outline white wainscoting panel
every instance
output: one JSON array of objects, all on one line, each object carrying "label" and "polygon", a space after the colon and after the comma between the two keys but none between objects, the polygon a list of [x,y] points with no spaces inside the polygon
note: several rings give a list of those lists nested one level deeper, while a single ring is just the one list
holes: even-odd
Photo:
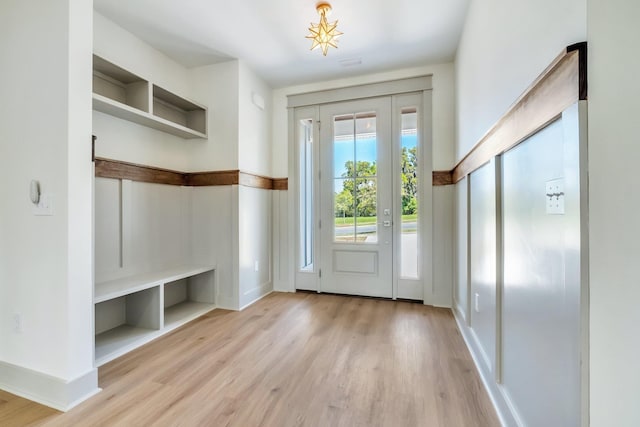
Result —
[{"label": "white wainscoting panel", "polygon": [[[580,290],[580,266],[567,264],[567,258],[580,253],[580,229],[579,180],[577,138],[565,138],[562,121],[556,121],[504,155],[503,175],[504,179],[503,209],[504,227],[504,284],[503,333],[504,337],[503,376],[504,387],[524,425],[543,425],[580,426],[581,379]],[[546,212],[546,182],[559,179],[564,180],[564,197],[576,201],[565,205],[566,215],[552,214]],[[574,150],[568,150],[566,145],[574,145]]]},{"label": "white wainscoting panel", "polygon": [[238,291],[234,284],[233,264],[238,255],[234,252],[234,229],[237,225],[237,205],[232,202],[237,199],[237,186],[210,186],[208,187],[191,187],[192,197],[192,224],[190,237],[191,245],[191,258],[195,263],[216,265],[216,274],[218,278],[218,286],[216,300],[216,307],[230,309],[239,309]]},{"label": "white wainscoting panel", "polygon": [[470,236],[470,278],[471,294],[470,325],[481,350],[483,362],[490,373],[495,371],[496,353],[496,333],[497,317],[496,292],[497,280],[496,269],[497,253],[496,238],[497,234],[496,223],[496,163],[495,159],[471,174],[469,178],[470,192],[470,223],[469,228]]},{"label": "white wainscoting panel", "polygon": [[149,271],[160,270],[187,263],[190,259],[191,197],[191,188],[104,178],[95,178],[95,268],[96,282],[111,280]]}]

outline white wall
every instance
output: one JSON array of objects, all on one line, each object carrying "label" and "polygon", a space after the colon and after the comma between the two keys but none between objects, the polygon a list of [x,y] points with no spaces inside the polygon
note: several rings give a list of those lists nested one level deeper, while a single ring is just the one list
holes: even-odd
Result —
[{"label": "white wall", "polygon": [[[187,69],[98,13],[94,13],[95,24],[94,49],[96,54],[170,91],[193,100],[208,107],[208,138],[188,140],[98,112],[93,112],[93,132],[98,138],[96,145],[96,156],[184,171],[230,170],[238,167],[238,60],[192,69]],[[140,201],[126,200],[132,211],[125,216],[130,220],[124,235],[124,268],[117,268],[110,254],[116,246],[117,234],[103,232],[106,228],[101,226],[96,228],[96,278],[102,280],[159,268],[163,265],[192,262],[217,266],[219,306],[238,309],[237,272],[237,251],[232,250],[238,238],[232,231],[237,225],[237,189],[225,188],[203,188],[183,189],[179,187],[136,183],[128,183]],[[103,205],[95,216],[99,222],[113,222],[104,210],[113,200],[103,180],[96,180],[96,207]],[[193,206],[188,214],[182,215],[179,211],[184,202]],[[182,193],[187,195],[187,201],[182,200]]]},{"label": "white wall", "polygon": [[[272,199],[271,190],[266,190],[240,186],[238,190],[238,225],[239,229],[238,244],[238,268],[239,308],[244,307],[272,290],[272,261],[271,257],[272,241]],[[238,102],[239,106],[238,153],[238,165],[240,170],[269,177],[271,170],[271,139],[272,109],[271,88],[241,60],[239,66],[239,81]],[[260,100],[265,107],[259,108]]]},{"label": "white wall", "polygon": [[288,268],[289,250],[289,240],[287,237],[289,232],[288,209],[288,191],[278,190],[274,190],[272,194],[272,248],[271,252],[273,260],[272,267],[272,278],[274,290],[282,291],[286,292],[291,290],[289,286],[290,281]]},{"label": "white wall", "polygon": [[[97,380],[93,366],[91,227],[92,198],[91,135],[91,3],[80,0],[35,1],[3,1],[0,17],[0,55],[3,59],[3,77],[0,81],[0,90],[3,100],[0,104],[0,176],[2,180],[2,210],[0,220],[0,365],[9,363],[0,372],[0,383],[17,392],[62,408],[68,407],[75,400],[96,390]],[[42,192],[53,196],[53,216],[34,216],[29,198],[29,182],[33,179],[40,180]],[[64,389],[78,378],[87,376],[91,377],[80,389],[65,396],[47,393],[52,389],[35,389],[29,379],[40,379],[49,387]],[[15,332],[13,325],[14,314],[20,314],[22,319],[21,332]],[[6,372],[14,376],[3,377]]]},{"label": "white wall", "polygon": [[458,184],[454,186],[455,195],[454,212],[455,221],[453,226],[454,236],[453,259],[454,257],[454,288],[453,303],[458,315],[466,322],[467,318],[468,290],[468,260],[467,256],[468,250],[468,178],[464,178]]},{"label": "white wall", "polygon": [[303,85],[281,88],[273,90],[273,127],[272,132],[273,148],[272,177],[286,177],[288,172],[288,122],[287,95],[386,81],[432,74],[433,94],[433,170],[449,170],[453,167],[454,115],[454,83],[453,64],[438,64],[427,66],[403,69],[387,72]]},{"label": "white wall", "polygon": [[[100,112],[93,112],[93,134],[98,137],[96,144],[96,156],[185,171],[189,166],[189,149],[191,145],[204,144],[201,140],[187,140],[153,129],[116,118]],[[182,66],[151,47],[116,24],[94,11],[94,30],[93,45],[94,53],[141,77],[159,85],[168,90],[206,105],[208,100],[192,97],[189,86],[188,71]]]},{"label": "white wall", "polygon": [[[272,153],[271,149],[272,101],[272,89],[241,60],[239,66],[239,124],[238,139],[239,143],[238,150],[238,164],[240,170],[264,176],[271,176],[271,161]],[[263,109],[258,106],[261,99],[263,103]]]},{"label": "white wall", "polygon": [[[478,0],[470,3],[455,62],[456,90],[456,127],[455,160],[460,160],[500,118],[520,95],[561,51],[568,45],[585,40],[587,33],[586,0],[546,0],[513,3],[505,0]],[[455,257],[457,303],[464,309],[466,304],[467,270],[466,219],[467,210],[465,196],[468,183],[457,183],[456,226],[455,232],[457,241]],[[498,402],[498,407],[505,413],[511,412],[505,402]],[[528,404],[516,396],[517,404],[524,408]],[[512,356],[514,351],[506,346],[504,351]],[[511,390],[518,386],[511,377]],[[492,386],[495,393],[499,394],[498,389]]]},{"label": "white wall", "polygon": [[[474,172],[468,177],[470,198],[469,205],[469,256],[471,308],[469,312],[469,323],[481,354],[486,371],[495,374],[496,354],[496,333],[497,315],[496,308],[497,278],[496,265],[497,237],[496,222],[497,218],[496,205],[497,192],[496,183],[496,161],[492,160]],[[466,289],[462,291],[466,294]]]},{"label": "white wall", "polygon": [[470,3],[456,58],[456,118],[457,136],[455,156],[457,162],[470,150],[520,95],[561,51],[566,46],[586,40],[586,0],[549,0],[514,2],[503,0],[475,0]]},{"label": "white wall", "polygon": [[[67,109],[58,107],[67,104],[69,96],[67,78],[68,67],[67,26],[69,21],[67,5],[42,1],[42,20],[30,19],[31,7],[18,1],[3,5],[1,47],[4,67],[2,83],[3,101],[1,105],[3,122],[1,127],[3,150],[1,172],[3,176],[3,205],[13,209],[3,209],[2,227],[3,235],[2,279],[0,283],[3,293],[2,327],[3,360],[60,376],[65,376],[66,350],[60,346],[45,359],[39,350],[42,338],[50,340],[50,344],[67,341],[67,323],[63,316],[66,306],[66,274],[67,250],[56,250],[67,246]],[[55,194],[55,206],[58,214],[51,217],[37,217],[32,215],[32,206],[27,192],[30,179],[39,179],[43,193]],[[12,317],[15,312],[23,314],[24,331],[21,336],[12,331]],[[47,322],[58,327],[47,336],[44,329]],[[42,73],[41,68],[47,64],[47,73]],[[48,59],[45,52],[53,52]],[[42,93],[50,94],[44,100]],[[30,115],[22,115],[25,110]]]},{"label": "white wall", "polygon": [[93,42],[95,54],[113,62],[139,76],[150,80],[170,91],[187,96],[189,88],[188,71],[185,67],[153,48],[112,21],[98,13],[94,11],[94,35]]},{"label": "white wall", "polygon": [[[581,199],[579,156],[578,109],[575,104],[563,113],[562,119],[551,124],[503,155],[502,184],[503,302],[498,307],[502,320],[501,336],[503,344],[501,354],[502,390],[510,399],[514,413],[527,426],[547,425],[576,426],[587,425],[581,422],[581,367],[582,355],[581,294],[588,292],[581,279],[581,220]],[[560,215],[546,212],[545,183],[559,178],[563,181],[564,214]],[[472,314],[472,328],[478,327]],[[472,227],[471,242],[476,235]]]},{"label": "white wall", "polygon": [[[634,426],[640,424],[640,410],[637,404],[640,380],[640,369],[637,362],[640,358],[636,326],[640,320],[635,304],[639,297],[637,260],[639,256],[637,212],[640,202],[630,171],[635,169],[640,156],[634,124],[638,115],[638,94],[637,76],[640,72],[640,62],[634,53],[640,34],[636,20],[640,13],[639,3],[622,0],[611,2],[567,0],[519,3],[493,0],[472,2],[456,60],[458,139],[456,145],[457,160],[469,150],[563,46],[587,39],[589,47],[589,133],[590,345],[590,421],[593,426]],[[457,257],[460,261],[465,254],[458,251]]]},{"label": "white wall", "polygon": [[453,213],[454,197],[454,186],[437,186],[433,188],[433,230],[432,263],[433,267],[432,276],[432,280],[433,292],[431,304],[441,307],[453,307],[453,231],[454,217]]},{"label": "white wall", "polygon": [[[147,80],[179,95],[208,107],[208,139],[186,139],[117,118],[100,112],[93,112],[93,132],[98,138],[96,145],[96,156],[183,171],[201,171],[238,169],[240,65],[238,60],[213,65],[187,69],[116,24],[98,13],[94,12],[94,53]],[[260,130],[269,137],[269,127]],[[244,74],[252,76],[251,71],[244,67]],[[256,77],[250,82],[261,82]],[[251,88],[250,84],[243,87]]]},{"label": "white wall", "polygon": [[234,284],[235,273],[232,266],[237,265],[237,243],[238,227],[237,223],[238,213],[238,191],[237,186],[214,186],[212,187],[195,187],[191,189],[192,195],[192,222],[190,239],[191,245],[191,258],[195,263],[212,264],[217,266],[218,286],[216,301],[216,305],[223,308],[238,309],[238,288]]},{"label": "white wall", "polygon": [[589,60],[589,133],[590,289],[591,425],[596,427],[613,425],[623,427],[640,426],[640,363],[640,342],[638,336],[640,288],[639,284],[640,266],[639,222],[640,194],[635,177],[640,160],[637,123],[640,112],[638,101],[640,97],[640,59],[636,53],[640,34],[640,27],[637,21],[640,14],[640,3],[636,1],[616,0],[606,2],[588,0],[589,17],[588,26]]},{"label": "white wall", "polygon": [[90,35],[93,28],[93,22],[87,17],[91,14],[92,2],[77,0],[70,0],[69,5],[69,30],[68,107],[69,111],[67,143],[68,233],[68,249],[67,272],[68,298],[67,320],[70,327],[68,352],[69,356],[67,371],[67,378],[76,378],[93,369],[92,335],[87,325],[92,320],[93,312],[91,305],[86,303],[93,299],[92,281],[93,277],[92,258],[93,248],[92,235],[93,189],[92,184],[93,166],[88,160],[91,151],[88,145],[91,123],[90,96],[86,93],[92,83],[90,72],[92,67],[89,57],[92,48]]},{"label": "white wall", "polygon": [[186,145],[190,150],[190,171],[230,170],[239,169],[238,150],[239,134],[239,61],[231,61],[223,63],[191,69],[189,75],[193,90],[208,108],[208,141],[187,141]]},{"label": "white wall", "polygon": [[[94,50],[96,54],[161,87],[206,106],[208,110],[208,138],[188,140],[123,120],[98,112],[94,112],[94,132],[98,137],[96,152],[98,156],[185,171],[202,171],[238,169],[270,177],[272,112],[271,88],[242,61],[234,60],[218,64],[188,69],[166,56],[124,29],[98,13],[94,13],[95,25]],[[254,93],[264,100],[264,109],[259,109],[253,102]]]},{"label": "white wall", "polygon": [[271,239],[271,228],[272,212],[271,201],[272,197],[271,190],[267,190],[247,187],[239,186],[239,216],[238,220],[239,228],[239,253],[238,257],[239,307],[243,308],[272,290]]},{"label": "white wall", "polygon": [[[95,49],[97,54],[150,81],[208,107],[208,139],[186,140],[94,111],[94,132],[98,137],[96,152],[98,156],[185,171],[240,170],[269,177],[271,169],[271,136],[272,114],[271,88],[244,63],[237,60],[188,70],[107,19],[96,13]],[[220,307],[238,309],[271,290],[271,204],[269,191],[236,186],[228,189],[193,188],[188,197],[194,207],[189,216],[193,225],[186,243],[191,253],[184,258],[218,266]],[[154,264],[178,260],[182,253],[167,251],[153,252],[153,235],[166,236],[183,229],[181,221],[160,226],[158,222],[166,215],[153,215],[153,208],[148,214],[157,220],[145,225],[139,221],[131,227],[139,229],[136,241],[140,248],[133,252],[142,253],[141,259],[132,259],[133,269],[152,269]],[[153,186],[134,184],[134,188],[144,188],[144,198],[150,200],[156,192]],[[263,99],[264,109],[255,105],[256,96]],[[109,242],[97,242],[99,247],[110,247]],[[119,274],[132,269],[118,269],[115,273]],[[259,265],[258,272],[254,271],[255,260]],[[178,236],[173,236],[172,241],[181,241]],[[99,272],[104,271],[98,259]]]},{"label": "white wall", "polygon": [[[144,272],[164,269],[188,263],[191,258],[191,248],[190,237],[192,221],[192,188],[170,185],[155,184],[115,179],[95,178],[95,281],[99,282],[116,279]],[[204,264],[211,265],[211,260],[202,260]]]}]

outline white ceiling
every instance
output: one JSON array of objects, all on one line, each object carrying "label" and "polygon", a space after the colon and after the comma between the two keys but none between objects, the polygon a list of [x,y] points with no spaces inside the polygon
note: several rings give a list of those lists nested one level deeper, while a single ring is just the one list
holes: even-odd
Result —
[{"label": "white ceiling", "polygon": [[[451,61],[455,53],[469,0],[395,0],[387,2],[380,0],[331,0],[333,10],[329,21],[339,20],[338,29],[345,34],[339,39],[339,50],[331,49],[325,58],[319,50],[310,51],[311,40],[305,39],[310,23],[319,21],[313,0],[93,0],[96,11],[110,19],[183,65],[192,67],[221,62],[236,58],[243,60],[273,87],[279,87],[406,67]],[[361,58],[361,64],[344,67],[339,61]]]}]

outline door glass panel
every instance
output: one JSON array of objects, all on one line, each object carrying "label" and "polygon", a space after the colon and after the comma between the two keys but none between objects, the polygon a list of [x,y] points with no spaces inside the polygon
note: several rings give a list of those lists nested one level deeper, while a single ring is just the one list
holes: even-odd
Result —
[{"label": "door glass panel", "polygon": [[354,194],[355,186],[355,179],[340,179],[334,179],[334,240],[337,242],[345,242],[352,243],[355,239],[355,226],[354,222],[355,200]]},{"label": "door glass panel", "polygon": [[417,151],[418,134],[417,129],[417,117],[416,108],[402,110],[401,118],[401,186],[402,208],[402,219],[400,257],[400,274],[401,278],[418,279],[418,258],[419,254],[418,237],[418,178],[419,173]]},{"label": "door glass panel", "polygon": [[361,243],[377,243],[377,183],[376,178],[371,177],[366,179],[358,178],[356,181],[356,213],[355,217],[356,231],[356,242]]},{"label": "door glass panel", "polygon": [[[376,122],[376,118],[373,113],[357,115],[356,122],[356,130],[355,160],[360,166],[357,171],[359,176],[375,176],[375,167],[377,155]],[[373,171],[370,169],[374,167]]]},{"label": "door glass panel", "polygon": [[299,268],[303,271],[313,271],[313,222],[314,224],[313,212],[313,128],[311,119],[299,120],[298,129],[299,167],[300,171],[299,182],[300,182],[299,195],[299,215],[300,227],[299,234],[300,238],[299,245],[299,257],[300,263]]},{"label": "door glass panel", "polygon": [[348,162],[353,162],[355,146],[354,129],[355,121],[353,115],[335,117],[334,136],[334,177],[343,177],[350,176],[349,169],[347,168]]},{"label": "door glass panel", "polygon": [[376,121],[375,113],[360,113],[334,117],[333,129],[334,217],[334,241],[348,243],[377,243],[377,172],[376,168],[377,156]]}]

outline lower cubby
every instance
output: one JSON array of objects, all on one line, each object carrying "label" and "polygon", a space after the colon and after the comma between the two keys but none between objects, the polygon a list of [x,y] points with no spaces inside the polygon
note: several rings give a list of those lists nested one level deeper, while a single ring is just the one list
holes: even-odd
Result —
[{"label": "lower cubby", "polygon": [[160,307],[160,294],[158,286],[113,299],[102,302],[95,305],[95,356],[97,364],[103,363],[127,352],[153,338],[161,328]]},{"label": "lower cubby", "polygon": [[113,280],[96,283],[96,289],[94,294],[95,308],[95,358],[96,366],[100,366],[210,311],[215,308],[216,285],[215,268],[205,266],[182,266],[154,272],[148,272]]},{"label": "lower cubby", "polygon": [[163,286],[164,294],[164,329],[170,330],[198,317],[215,307],[215,300],[214,271],[208,271],[203,273],[186,278],[167,283]]}]

